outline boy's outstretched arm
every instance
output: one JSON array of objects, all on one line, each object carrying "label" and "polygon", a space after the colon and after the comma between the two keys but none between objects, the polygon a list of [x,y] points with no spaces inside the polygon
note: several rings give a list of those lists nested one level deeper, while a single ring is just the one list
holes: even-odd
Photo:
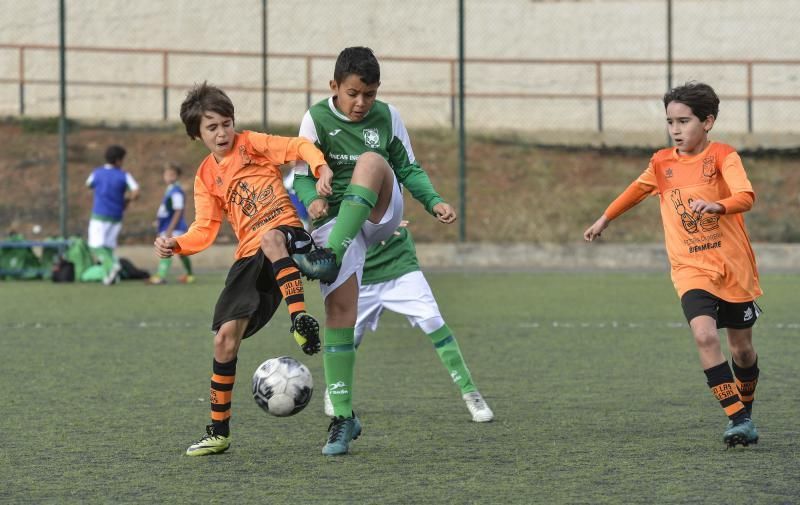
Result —
[{"label": "boy's outstretched arm", "polygon": [[154,244],[157,254],[161,257],[168,257],[175,253],[179,253],[183,255],[190,255],[201,251],[212,245],[220,229],[222,220],[222,209],[200,178],[196,176],[194,187],[195,213],[195,219],[189,227],[188,231],[177,238],[169,238],[159,237]]},{"label": "boy's outstretched arm", "polygon": [[602,232],[608,225],[610,221],[604,214],[599,219],[586,230],[583,235],[585,240],[591,242],[596,238],[601,236]]},{"label": "boy's outstretched arm", "polygon": [[583,236],[586,241],[592,241],[596,238],[601,236],[603,230],[607,229],[609,222],[639,203],[653,192],[654,187],[637,180],[632,183],[610,204],[601,217],[584,232]]},{"label": "boy's outstretched arm", "polygon": [[168,258],[174,256],[174,251],[177,246],[177,243],[175,239],[171,237],[164,237],[160,236],[156,238],[154,243],[154,247],[156,255],[161,258]]}]

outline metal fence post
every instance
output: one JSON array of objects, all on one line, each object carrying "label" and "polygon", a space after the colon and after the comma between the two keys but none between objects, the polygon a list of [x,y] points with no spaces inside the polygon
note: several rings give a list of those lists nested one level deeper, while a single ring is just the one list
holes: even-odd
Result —
[{"label": "metal fence post", "polygon": [[169,84],[168,75],[169,70],[168,67],[168,51],[164,51],[162,57],[163,58],[162,65],[162,71],[163,75],[162,80],[162,101],[163,107],[162,114],[162,118],[165,122],[168,118],[168,88]]},{"label": "metal fence post", "polygon": [[459,192],[460,198],[459,221],[459,241],[463,243],[466,239],[466,153],[465,116],[464,83],[465,79],[464,72],[464,59],[465,55],[464,40],[464,0],[459,0],[458,5],[459,14],[458,18],[459,26],[458,33],[459,38],[458,42],[459,52]]},{"label": "metal fence post", "polygon": [[25,56],[24,47],[20,47],[19,50],[19,106],[20,116],[25,116]]},{"label": "metal fence post", "polygon": [[66,137],[67,133],[66,110],[66,59],[65,54],[66,50],[65,45],[65,0],[59,0],[59,43],[60,47],[59,54],[60,93],[59,94],[60,113],[59,118],[59,156],[60,178],[60,233],[62,237],[67,237],[67,192],[68,188],[67,183],[67,172],[66,168],[67,154],[67,148]]}]

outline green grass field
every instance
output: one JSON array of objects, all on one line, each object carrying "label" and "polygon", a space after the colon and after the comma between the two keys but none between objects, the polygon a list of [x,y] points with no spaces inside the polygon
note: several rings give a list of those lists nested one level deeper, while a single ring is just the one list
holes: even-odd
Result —
[{"label": "green grass field", "polygon": [[[328,428],[319,388],[307,409],[292,418],[277,419],[264,414],[250,398],[250,376],[261,360],[288,353],[311,367],[318,389],[322,384],[321,357],[304,357],[288,334],[288,317],[282,308],[274,322],[241,346],[233,410],[233,445],[226,454],[203,458],[184,457],[185,447],[201,435],[208,418],[208,392],[212,351],[210,315],[224,275],[203,274],[196,285],[152,287],[130,281],[110,288],[94,285],[55,285],[45,282],[0,283],[0,342],[4,354],[0,385],[4,394],[0,459],[0,503],[369,503],[501,504],[518,503],[702,503],[707,504],[796,503],[800,496],[797,452],[800,374],[796,275],[764,275],[763,318],[755,328],[762,372],[754,413],[761,436],[759,445],[726,451],[720,438],[727,420],[706,386],[692,340],[667,274],[548,273],[437,273],[428,275],[446,319],[455,331],[475,380],[497,415],[493,423],[475,425],[426,337],[395,315],[386,315],[378,332],[368,334],[358,356],[355,395],[365,431],[348,456],[330,459],[319,454]],[[320,313],[320,300],[315,285],[308,288],[311,310]]]}]

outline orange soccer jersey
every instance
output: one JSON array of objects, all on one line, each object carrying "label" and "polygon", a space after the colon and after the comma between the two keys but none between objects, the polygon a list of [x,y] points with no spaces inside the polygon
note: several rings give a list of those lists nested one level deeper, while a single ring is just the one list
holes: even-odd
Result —
[{"label": "orange soccer jersey", "polygon": [[284,186],[279,166],[292,161],[303,160],[315,168],[326,163],[323,154],[309,141],[303,138],[274,136],[250,131],[237,132],[233,148],[219,164],[211,153],[205,158],[198,169],[194,182],[195,219],[187,232],[176,239],[178,246],[177,253],[188,255],[204,250],[213,243],[219,230],[224,212],[239,242],[235,255],[237,259],[255,254],[260,246],[260,238],[263,233],[280,225],[303,226]]},{"label": "orange soccer jersey", "polygon": [[[691,289],[702,289],[726,301],[741,302],[753,300],[761,294],[755,258],[744,223],[742,212],[749,210],[754,200],[754,193],[738,154],[730,145],[712,142],[697,156],[679,156],[676,148],[661,149],[653,155],[647,168],[633,184],[609,206],[604,215],[612,220],[650,194],[658,194],[667,252],[671,266],[671,277],[679,297]],[[725,207],[725,214],[699,214],[688,208],[691,202],[698,199],[719,203]]]}]

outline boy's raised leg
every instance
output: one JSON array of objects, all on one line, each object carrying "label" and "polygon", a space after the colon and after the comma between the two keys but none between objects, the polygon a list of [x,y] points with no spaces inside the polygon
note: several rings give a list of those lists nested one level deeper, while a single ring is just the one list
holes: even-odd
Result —
[{"label": "boy's raised leg", "polygon": [[307,254],[296,254],[291,256],[299,268],[309,279],[318,279],[327,283],[334,282],[338,274],[345,252],[366,221],[379,222],[388,208],[392,195],[395,178],[387,161],[376,153],[366,152],[359,157],[349,186],[345,190],[337,217],[324,248],[314,250]]}]

